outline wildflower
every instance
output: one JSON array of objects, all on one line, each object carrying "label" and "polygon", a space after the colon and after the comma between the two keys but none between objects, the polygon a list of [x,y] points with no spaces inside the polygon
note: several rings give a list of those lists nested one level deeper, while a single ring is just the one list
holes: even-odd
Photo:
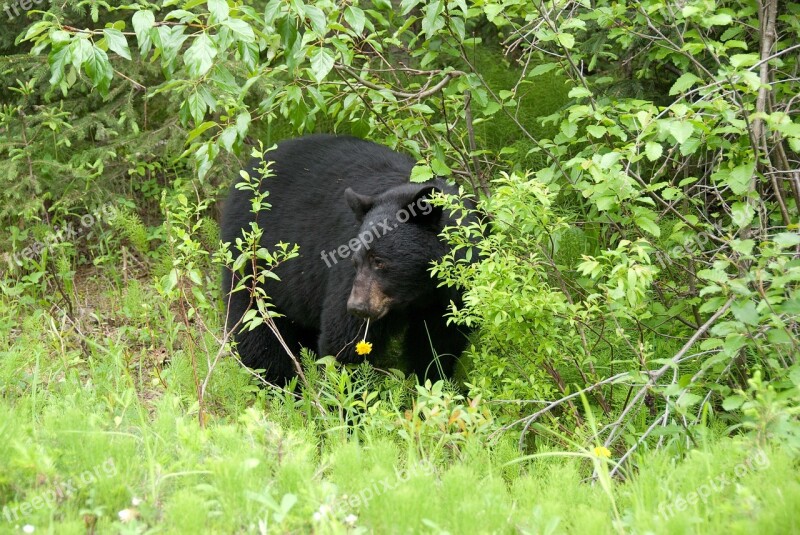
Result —
[{"label": "wildflower", "polygon": [[327,504],[322,504],[319,508],[319,510],[313,513],[313,521],[318,522],[325,520],[332,512],[332,508]]},{"label": "wildflower", "polygon": [[29,534],[32,533],[34,533],[35,529],[35,528],[33,525],[27,524],[23,526],[22,531]]},{"label": "wildflower", "polygon": [[344,522],[348,525],[353,526],[357,520],[357,516],[353,514],[349,514],[344,518]]},{"label": "wildflower", "polygon": [[138,506],[142,503],[142,499],[137,497],[133,497],[131,502],[133,506]]},{"label": "wildflower", "polygon": [[372,343],[366,341],[367,334],[369,326],[369,319],[367,319],[365,334],[363,339],[356,344],[356,353],[359,355],[365,355],[369,354],[372,350]]},{"label": "wildflower", "polygon": [[135,520],[139,513],[134,509],[127,508],[118,512],[119,520],[123,523],[127,523]]},{"label": "wildflower", "polygon": [[595,456],[603,458],[610,458],[611,454],[610,450],[603,446],[596,446],[593,451]]}]

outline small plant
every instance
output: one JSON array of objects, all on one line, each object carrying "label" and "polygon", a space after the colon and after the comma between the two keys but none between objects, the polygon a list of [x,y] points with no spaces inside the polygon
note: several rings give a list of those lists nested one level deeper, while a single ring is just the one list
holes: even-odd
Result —
[{"label": "small plant", "polygon": [[438,381],[432,384],[429,380],[423,385],[416,385],[416,398],[413,402],[411,408],[404,411],[398,425],[399,435],[413,447],[421,459],[437,459],[440,455],[458,457],[469,440],[480,440],[488,434],[494,422],[488,409],[482,405],[480,397],[467,400],[464,396],[448,391],[446,381]]},{"label": "small plant", "polygon": [[800,370],[796,365],[785,380],[773,383],[765,381],[761,370],[756,370],[748,381],[748,388],[726,398],[723,402],[723,407],[728,411],[738,410],[743,414],[742,422],[732,428],[740,427],[750,433],[758,444],[763,448],[770,442],[777,442],[786,446],[796,453],[800,453]]}]

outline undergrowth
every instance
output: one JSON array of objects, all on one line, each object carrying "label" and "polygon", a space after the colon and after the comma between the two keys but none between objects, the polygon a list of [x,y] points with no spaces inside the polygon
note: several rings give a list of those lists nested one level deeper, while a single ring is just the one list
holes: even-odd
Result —
[{"label": "undergrowth", "polygon": [[101,277],[88,277],[80,292],[91,291],[96,307],[75,318],[76,328],[67,335],[48,313],[30,311],[4,300],[0,324],[0,427],[4,439],[0,444],[0,533],[15,533],[30,525],[38,532],[77,533],[303,532],[330,533],[389,532],[473,533],[618,533],[623,532],[708,533],[725,524],[732,533],[790,533],[799,529],[795,512],[800,506],[800,484],[793,455],[774,444],[726,437],[724,427],[710,425],[691,448],[674,439],[658,452],[645,447],[635,454],[638,470],[612,482],[609,490],[592,480],[593,468],[608,461],[594,445],[588,429],[581,430],[583,457],[567,452],[562,441],[540,434],[535,456],[522,458],[514,432],[491,438],[498,425],[492,409],[478,398],[467,399],[445,383],[421,386],[367,366],[342,369],[325,360],[313,365],[313,355],[305,355],[312,392],[289,393],[260,387],[252,375],[232,359],[224,359],[216,369],[207,395],[208,418],[200,425],[191,368],[179,335],[169,355],[150,338],[134,336],[128,326],[164,323],[159,308],[140,306],[153,299],[152,290],[133,282],[125,292],[98,287]]}]

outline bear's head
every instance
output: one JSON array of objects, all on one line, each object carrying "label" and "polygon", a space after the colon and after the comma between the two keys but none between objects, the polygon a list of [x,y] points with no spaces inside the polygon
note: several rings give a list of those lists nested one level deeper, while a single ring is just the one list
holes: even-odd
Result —
[{"label": "bear's head", "polygon": [[439,191],[453,189],[441,180],[421,184],[405,184],[390,189],[376,196],[361,195],[348,188],[345,192],[346,199],[360,225],[352,255],[355,277],[347,304],[348,313],[375,321],[393,310],[406,309],[413,306],[424,307],[433,302],[438,284],[429,271],[432,262],[442,257],[447,250],[439,235],[444,225],[443,207],[430,204],[430,197]]}]

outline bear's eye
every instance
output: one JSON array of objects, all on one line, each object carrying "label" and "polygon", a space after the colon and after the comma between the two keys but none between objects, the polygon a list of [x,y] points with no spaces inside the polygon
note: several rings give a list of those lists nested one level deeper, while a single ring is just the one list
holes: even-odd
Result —
[{"label": "bear's eye", "polygon": [[384,260],[380,258],[373,258],[373,265],[376,269],[380,270],[385,268],[386,264]]}]

